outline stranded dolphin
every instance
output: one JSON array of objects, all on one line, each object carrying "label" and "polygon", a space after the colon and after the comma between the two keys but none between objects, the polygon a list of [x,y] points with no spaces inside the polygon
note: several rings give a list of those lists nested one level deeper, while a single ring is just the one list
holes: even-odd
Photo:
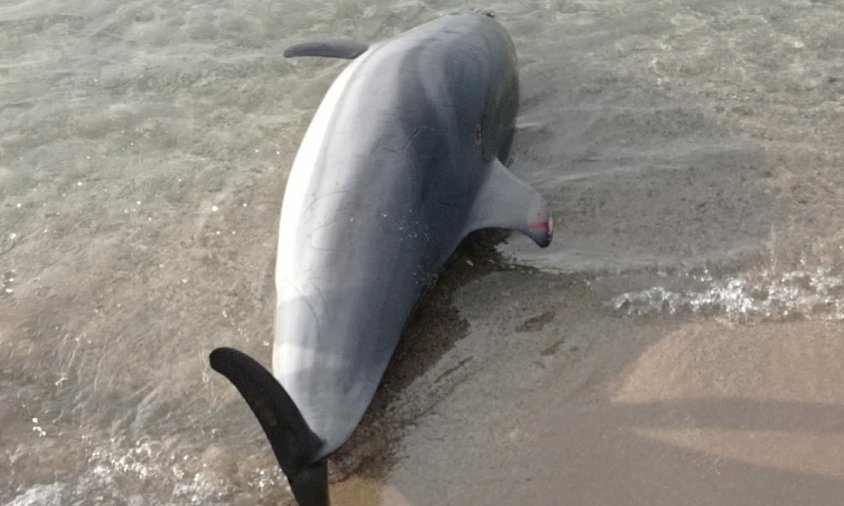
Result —
[{"label": "stranded dolphin", "polygon": [[497,22],[484,15],[449,15],[383,42],[370,45],[345,41],[300,44],[286,50],[285,56],[321,56],[353,59],[328,90],[302,142],[289,177],[282,206],[275,278],[277,293],[272,374],[248,356],[227,347],[213,350],[210,364],[237,387],[261,423],[298,502],[304,506],[328,504],[326,459],[348,440],[367,409],[414,307],[460,242],[473,230],[491,227],[519,230],[543,247],[550,243],[553,227],[545,199],[505,169],[513,137],[518,98],[518,83],[514,47],[507,33]]}]

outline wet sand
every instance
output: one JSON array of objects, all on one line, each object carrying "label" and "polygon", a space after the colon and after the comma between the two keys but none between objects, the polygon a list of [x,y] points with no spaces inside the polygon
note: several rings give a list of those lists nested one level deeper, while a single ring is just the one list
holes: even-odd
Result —
[{"label": "wet sand", "polygon": [[[690,504],[838,504],[844,492],[844,376],[840,365],[844,355],[840,323],[799,321],[749,326],[681,318],[655,318],[634,324],[595,307],[588,289],[579,283],[568,288],[552,277],[536,274],[509,299],[496,294],[512,286],[511,277],[525,274],[500,273],[489,276],[458,293],[470,320],[487,311],[500,315],[495,321],[476,327],[418,382],[430,384],[449,370],[450,395],[402,431],[394,460],[383,475],[354,477],[334,488],[337,501],[359,504]],[[547,291],[567,293],[567,304],[549,302]]]},{"label": "wet sand", "polygon": [[[406,334],[375,401],[349,445],[332,459],[332,493],[336,504],[838,504],[844,488],[844,390],[842,386],[844,295],[843,65],[842,6],[835,2],[748,0],[730,4],[705,0],[473,3],[465,8],[493,8],[517,44],[523,93],[513,168],[548,197],[559,225],[553,246],[541,251],[522,238],[475,237],[458,253]],[[439,2],[341,2],[228,4],[222,1],[185,7],[134,2],[46,0],[0,6],[0,503],[15,506],[38,504],[278,504],[291,499],[260,428],[234,389],[207,366],[207,353],[218,345],[236,345],[265,363],[270,362],[274,250],[282,190],[293,156],[316,105],[344,62],[283,60],[284,46],[323,34],[379,40],[453,9]]]}]

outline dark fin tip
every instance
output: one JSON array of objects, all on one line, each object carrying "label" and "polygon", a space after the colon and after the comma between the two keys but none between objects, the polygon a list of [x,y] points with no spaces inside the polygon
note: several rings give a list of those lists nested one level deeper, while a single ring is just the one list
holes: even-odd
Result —
[{"label": "dark fin tip", "polygon": [[275,455],[289,482],[299,504],[303,506],[328,506],[327,469],[325,458],[318,462],[315,458],[321,450],[324,442],[309,427],[293,401],[284,389],[266,368],[246,354],[231,348],[216,348],[209,357],[211,367],[231,381],[241,394],[257,418],[270,442]]},{"label": "dark fin tip", "polygon": [[300,505],[305,506],[329,506],[327,459],[323,460],[301,471],[294,477],[289,478],[291,489]]}]

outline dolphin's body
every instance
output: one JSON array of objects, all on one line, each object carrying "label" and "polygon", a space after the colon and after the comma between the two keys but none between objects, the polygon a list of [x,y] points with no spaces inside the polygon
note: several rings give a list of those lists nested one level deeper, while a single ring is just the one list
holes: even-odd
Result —
[{"label": "dolphin's body", "polygon": [[498,23],[484,15],[448,15],[387,41],[370,45],[339,41],[296,45],[285,56],[329,56],[355,59],[330,87],[304,138],[288,180],[281,213],[276,274],[277,297],[272,375],[243,354],[224,347],[211,354],[212,366],[234,382],[260,420],[301,505],[328,504],[325,459],[348,441],[368,406],[415,305],[465,235],[480,228],[497,227],[521,230],[542,247],[550,242],[553,226],[544,199],[504,168],[512,142],[518,98],[518,85],[514,47],[508,35]]}]

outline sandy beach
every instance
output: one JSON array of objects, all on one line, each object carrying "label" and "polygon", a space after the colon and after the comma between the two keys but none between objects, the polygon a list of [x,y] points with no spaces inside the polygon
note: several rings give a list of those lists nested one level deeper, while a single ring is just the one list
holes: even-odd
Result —
[{"label": "sandy beach", "polygon": [[[841,360],[844,349],[838,323],[804,321],[750,326],[659,317],[635,325],[596,309],[585,286],[566,287],[552,277],[534,276],[535,285],[518,291],[519,305],[492,295],[509,284],[510,273],[493,275],[460,292],[459,299],[473,316],[487,310],[503,315],[500,322],[473,331],[442,359],[455,367],[468,357],[472,360],[448,375],[449,395],[402,431],[393,462],[372,476],[353,477],[335,488],[338,500],[350,503],[412,504],[707,504],[838,504],[844,491],[842,457],[844,451]],[[547,302],[547,290],[567,292],[572,302],[562,305]],[[527,331],[519,329],[531,315],[552,315]],[[441,370],[429,371],[419,382],[436,384]]]},{"label": "sandy beach", "polygon": [[480,504],[609,505],[840,504],[844,493],[844,151],[844,6],[835,1],[749,0],[728,3],[701,0],[484,2],[268,1],[167,5],[147,1],[6,1],[0,12],[0,504],[218,505],[291,504],[292,499],[260,427],[232,386],[208,367],[207,354],[217,346],[236,346],[269,365],[272,339],[273,272],[281,196],[295,152],[320,99],[345,62],[281,57],[285,46],[323,36],[381,40],[453,10],[492,9],[513,37],[519,57],[522,95],[512,170],[547,196],[558,224],[552,247],[540,251],[527,239],[488,232],[469,239],[455,256],[406,333],[375,400],[349,445],[331,459],[331,490],[335,505],[461,505]]}]

